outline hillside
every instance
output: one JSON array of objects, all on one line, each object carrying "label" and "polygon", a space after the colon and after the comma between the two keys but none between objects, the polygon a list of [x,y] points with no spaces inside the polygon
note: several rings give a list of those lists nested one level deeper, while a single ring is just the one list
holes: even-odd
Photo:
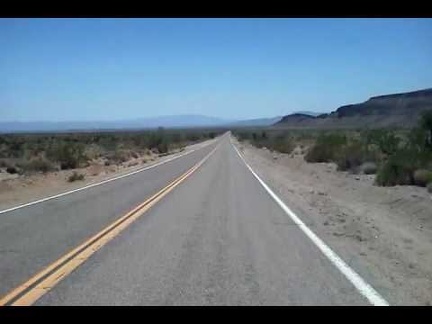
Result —
[{"label": "hillside", "polygon": [[235,127],[257,126],[268,126],[272,125],[281,120],[282,116],[276,116],[278,117],[268,118],[264,118],[252,119],[237,121],[228,125],[228,126]]},{"label": "hillside", "polygon": [[315,117],[301,114],[293,114],[285,116],[278,122],[273,125],[279,127],[286,127],[295,128],[300,127],[335,128],[374,127],[411,127],[416,125],[422,111],[428,110],[432,110],[432,88],[411,92],[394,94],[371,97],[370,99],[362,103],[342,106],[329,114],[322,114]]}]

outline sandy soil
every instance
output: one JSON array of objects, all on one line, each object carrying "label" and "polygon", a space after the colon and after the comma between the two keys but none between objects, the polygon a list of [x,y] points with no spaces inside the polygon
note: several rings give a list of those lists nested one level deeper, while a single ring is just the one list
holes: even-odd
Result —
[{"label": "sandy soil", "polygon": [[244,155],[246,160],[259,176],[272,187],[275,191],[300,218],[337,253],[392,304],[401,305],[432,305],[432,197],[425,188],[411,186],[379,187],[373,185],[374,175],[357,175],[336,171],[336,165],[329,163],[306,163],[298,146],[291,155],[271,152],[266,149],[258,149],[244,142],[234,142]]},{"label": "sandy soil", "polygon": [[[210,141],[189,145],[181,152],[178,150],[169,155],[159,157],[158,155],[151,152],[147,154],[116,165],[105,166],[102,160],[93,161],[88,167],[72,170],[65,170],[43,174],[24,175],[10,174],[6,173],[4,169],[0,171],[0,210],[2,210],[32,201],[78,188],[90,184],[95,183],[124,174],[140,169],[170,158],[173,156],[201,147],[210,143]],[[86,176],[84,180],[72,182],[67,181],[68,177],[75,171]]]}]

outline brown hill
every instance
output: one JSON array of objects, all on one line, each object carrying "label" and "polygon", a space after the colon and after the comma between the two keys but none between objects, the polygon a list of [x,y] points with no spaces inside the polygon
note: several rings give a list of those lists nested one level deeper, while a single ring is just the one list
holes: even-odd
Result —
[{"label": "brown hill", "polygon": [[412,127],[416,125],[422,112],[426,110],[432,110],[432,88],[411,92],[386,95],[373,97],[362,103],[342,106],[329,114],[322,114],[315,117],[307,115],[295,114],[284,116],[279,122],[273,125],[278,127],[299,128],[307,127],[316,128],[343,128],[366,127]]}]

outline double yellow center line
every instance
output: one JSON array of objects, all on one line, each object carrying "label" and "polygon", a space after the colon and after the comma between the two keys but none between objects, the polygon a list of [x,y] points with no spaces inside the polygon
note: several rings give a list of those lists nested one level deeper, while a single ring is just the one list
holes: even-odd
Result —
[{"label": "double yellow center line", "polygon": [[89,239],[71,251],[54,262],[0,299],[0,306],[27,306],[31,305],[51,289],[80,265],[98,250],[110,241],[153,206],[200,167],[215,151],[220,144],[219,144],[199,162],[179,177],[158,192],[117,220]]}]

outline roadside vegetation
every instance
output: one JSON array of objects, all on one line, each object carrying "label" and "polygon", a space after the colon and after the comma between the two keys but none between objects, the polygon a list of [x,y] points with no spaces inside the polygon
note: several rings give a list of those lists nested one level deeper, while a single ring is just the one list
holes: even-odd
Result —
[{"label": "roadside vegetation", "polygon": [[409,130],[405,129],[378,129],[346,130],[282,130],[273,128],[261,129],[238,129],[233,132],[240,141],[245,140],[260,148],[265,147],[270,150],[285,153],[291,153],[296,146],[300,147],[304,153],[304,160],[310,163],[331,162],[336,163],[338,171],[347,171],[353,173],[376,174],[375,183],[380,186],[413,185],[427,187],[430,192],[432,191],[432,110],[423,114],[417,127]]},{"label": "roadside vegetation", "polygon": [[240,131],[233,131],[234,135],[236,135],[239,140],[247,140],[253,145],[259,148],[267,148],[271,150],[283,153],[291,153],[295,147],[293,139],[290,134],[282,133],[278,133],[270,132],[265,130],[257,131],[253,130],[251,131],[245,130]]},{"label": "roadside vegetation", "polygon": [[75,171],[68,177],[68,182],[72,182],[80,180],[84,180],[85,177],[84,174],[80,174]]},{"label": "roadside vegetation", "polygon": [[[123,163],[150,154],[162,156],[170,154],[177,150],[182,150],[184,146],[213,138],[223,133],[225,129],[168,129],[160,128],[155,130],[120,132],[107,132],[30,134],[0,134],[0,172],[22,175],[36,173],[44,173],[61,170],[76,169],[86,167],[93,161],[97,160],[106,166]],[[68,181],[82,180],[78,173],[73,173]]]}]

